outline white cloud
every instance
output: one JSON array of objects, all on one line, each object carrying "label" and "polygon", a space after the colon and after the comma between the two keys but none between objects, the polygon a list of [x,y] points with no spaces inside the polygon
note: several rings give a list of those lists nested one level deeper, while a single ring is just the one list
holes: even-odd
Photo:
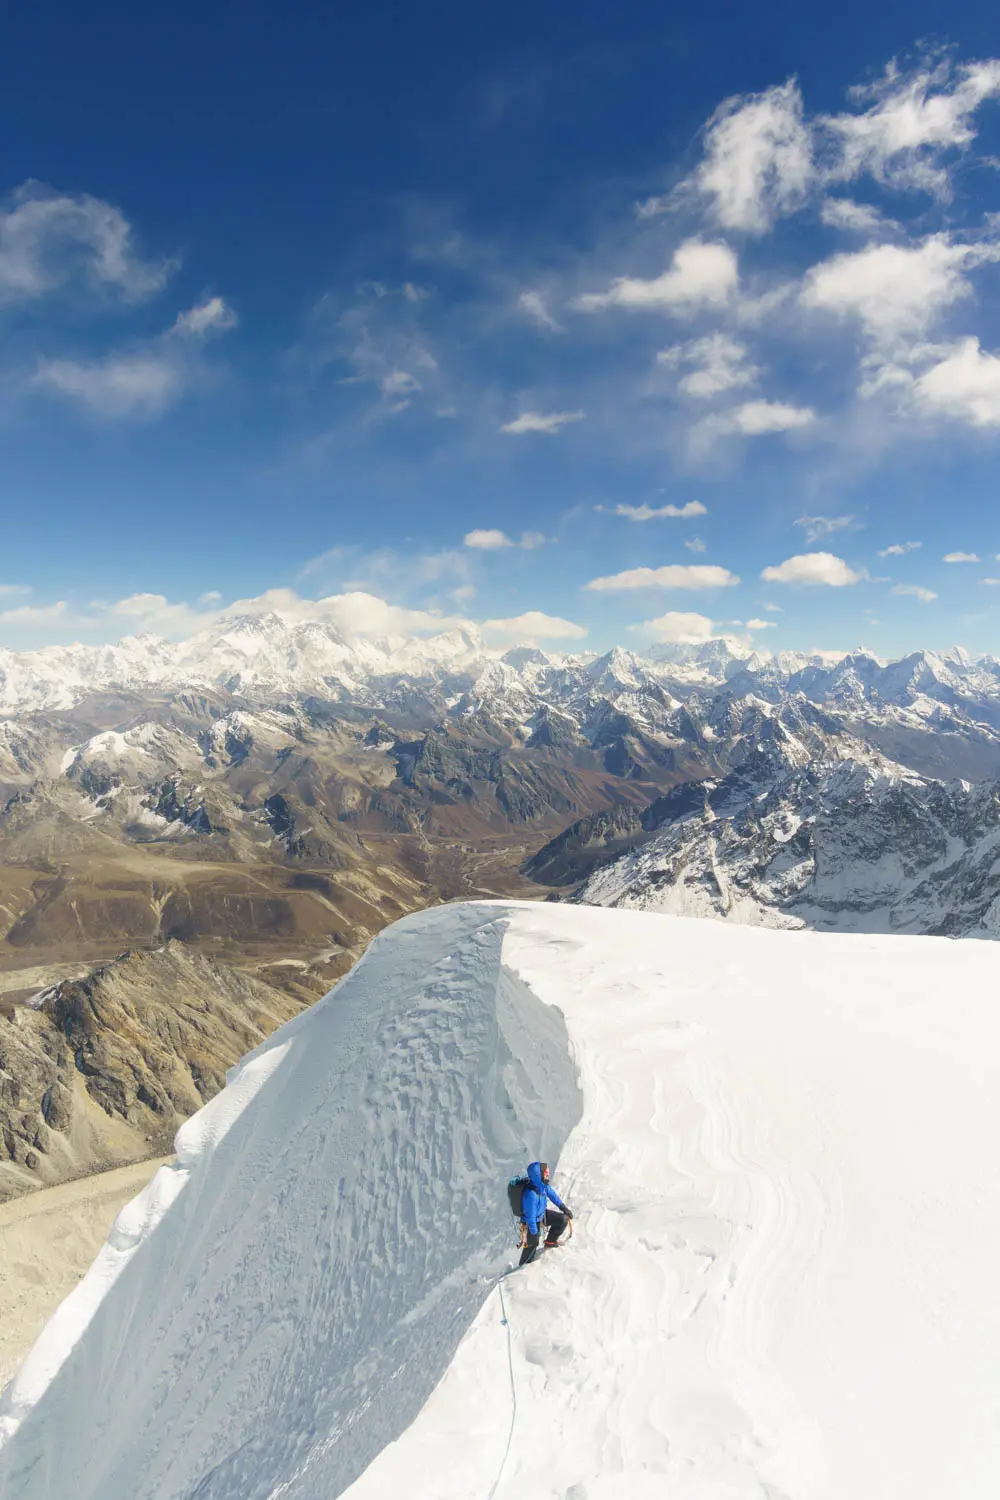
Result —
[{"label": "white cloud", "polygon": [[611,591],[653,587],[660,588],[692,590],[726,587],[739,583],[739,578],[724,567],[704,564],[686,565],[674,564],[655,568],[641,567],[590,580],[584,587],[593,591]]},{"label": "white cloud", "polygon": [[764,608],[770,612],[783,612],[782,607],[772,602],[766,602]]},{"label": "white cloud", "polygon": [[817,585],[840,587],[859,583],[862,575],[852,570],[844,560],[825,551],[792,556],[778,565],[766,567],[760,575],[764,581],[781,583]]},{"label": "white cloud", "polygon": [[803,202],[813,173],[810,133],[803,120],[801,94],[793,79],[759,94],[733,97],[722,104],[705,127],[705,155],[690,184],[711,200],[715,217],[726,228],[757,233],[768,230],[777,217],[792,212]]},{"label": "white cloud", "polygon": [[944,555],[942,560],[946,563],[953,564],[977,563],[982,560],[977,554],[969,552],[959,551],[954,551]]},{"label": "white cloud", "polygon": [[469,628],[470,622],[463,616],[449,616],[433,610],[413,609],[394,605],[364,590],[348,590],[314,600],[302,597],[292,589],[271,589],[253,598],[234,601],[216,618],[223,619],[245,615],[262,615],[274,612],[293,620],[317,620],[331,622],[346,635],[372,638],[397,637],[438,633],[446,630]]},{"label": "white cloud", "polygon": [[79,627],[90,629],[105,625],[110,621],[123,621],[130,632],[151,632],[175,638],[183,638],[212,622],[219,612],[211,606],[202,610],[194,609],[184,601],[172,602],[165,595],[148,592],[138,592],[112,603],[93,601],[92,608],[99,612],[93,618],[76,622]]},{"label": "white cloud", "polygon": [[753,385],[759,373],[758,368],[749,362],[749,352],[745,345],[723,333],[716,332],[701,338],[662,350],[657,355],[658,363],[670,367],[686,365],[691,367],[678,383],[679,391],[694,398],[708,399],[729,390]]},{"label": "white cloud", "polygon": [[644,503],[638,506],[619,504],[615,507],[614,514],[625,517],[635,522],[646,522],[653,519],[672,518],[687,519],[707,514],[707,508],[700,501],[690,501],[679,507],[673,504],[653,508]]},{"label": "white cloud", "polygon": [[838,531],[854,527],[856,517],[852,514],[834,517],[816,516],[802,516],[792,524],[804,528],[804,539],[808,545],[833,534]]},{"label": "white cloud", "polygon": [[[259,616],[276,613],[293,622],[314,620],[331,623],[348,636],[380,638],[434,634],[453,629],[475,629],[467,617],[432,610],[403,608],[362,590],[346,591],[317,599],[305,598],[289,588],[276,588],[251,598],[237,600],[223,608],[198,609],[154,592],[138,592],[113,602],[92,601],[89,613],[73,614],[64,600],[45,606],[24,606],[0,612],[0,626],[45,628],[59,626],[65,629],[122,633],[153,631],[176,640],[186,639],[196,632],[246,615]],[[215,604],[218,596],[205,595],[198,604]]]},{"label": "white cloud", "polygon": [[29,587],[22,585],[7,584],[5,585],[0,585],[0,598],[16,597],[25,595],[32,591]]},{"label": "white cloud", "polygon": [[697,554],[704,553],[707,549],[706,544],[702,538],[696,536],[684,542],[685,547],[692,552]]},{"label": "white cloud", "polygon": [[110,356],[89,362],[66,359],[43,360],[36,371],[33,384],[79,401],[97,416],[108,418],[155,416],[164,411],[180,394],[184,384],[184,368],[167,354],[151,351]]},{"label": "white cloud", "polygon": [[638,625],[629,626],[630,630],[648,634],[652,640],[663,643],[700,644],[712,638],[715,633],[715,626],[711,619],[701,614],[693,612],[670,611],[661,616]]},{"label": "white cloud", "polygon": [[22,605],[0,611],[0,624],[10,626],[28,626],[45,627],[67,623],[68,605],[66,601],[58,601],[52,604],[43,606],[29,605]]},{"label": "white cloud", "polygon": [[981,349],[977,338],[970,337],[963,340],[948,353],[946,357],[923,372],[914,382],[914,394],[917,401],[925,410],[957,418],[979,427],[1000,426],[1000,358]]},{"label": "white cloud", "polygon": [[573,305],[586,313],[612,307],[644,310],[663,310],[684,314],[702,307],[722,307],[736,291],[738,284],[738,265],[736,255],[728,245],[721,243],[707,243],[693,239],[682,243],[675,251],[671,268],[653,279],[618,277],[607,292],[581,295]]},{"label": "white cloud", "polygon": [[921,548],[922,543],[918,541],[908,541],[908,542],[893,544],[878,552],[879,558],[886,558],[892,556],[903,556],[914,550]]},{"label": "white cloud", "polygon": [[764,435],[797,429],[810,425],[816,420],[816,414],[811,408],[800,408],[784,403],[759,400],[743,404],[716,420],[724,429],[750,436]]},{"label": "white cloud", "polygon": [[894,221],[886,219],[875,206],[858,203],[848,198],[834,197],[825,199],[821,206],[820,215],[822,223],[827,226],[872,236],[878,235],[897,228]]},{"label": "white cloud", "polygon": [[751,619],[746,622],[746,628],[751,631],[758,631],[770,628],[777,628],[777,622],[759,619]]},{"label": "white cloud", "polygon": [[506,619],[493,619],[485,621],[480,627],[484,634],[503,637],[507,639],[528,642],[547,639],[583,639],[587,634],[586,628],[563,618],[551,616],[539,611],[528,611],[517,617]]},{"label": "white cloud", "polygon": [[399,607],[363,591],[354,591],[326,597],[313,604],[309,601],[299,601],[308,616],[314,615],[331,620],[346,634],[366,637],[401,636],[432,633],[467,626],[468,622],[460,617],[448,617],[432,611]]},{"label": "white cloud", "polygon": [[475,597],[477,592],[475,586],[470,584],[466,584],[458,587],[451,591],[451,598],[457,603],[464,603]]},{"label": "white cloud", "polygon": [[937,599],[937,594],[932,590],[915,584],[895,584],[890,591],[893,595],[915,597],[924,603],[930,603]]},{"label": "white cloud", "polygon": [[205,608],[213,607],[220,604],[222,597],[220,592],[215,590],[204,592],[197,600],[198,605]]},{"label": "white cloud", "polygon": [[211,332],[220,332],[229,331],[238,326],[238,318],[235,312],[223,298],[217,296],[178,315],[171,332],[179,336],[200,338]]},{"label": "white cloud", "polygon": [[502,432],[513,435],[532,433],[554,434],[567,425],[582,420],[585,414],[582,410],[544,414],[533,411],[522,412],[518,417],[501,427]]},{"label": "white cloud", "polygon": [[566,331],[549,312],[542,294],[537,291],[525,291],[518,298],[518,309],[541,329],[551,333],[562,333]]},{"label": "white cloud", "polygon": [[891,63],[882,79],[869,88],[853,90],[855,98],[874,100],[868,111],[825,117],[821,123],[833,140],[837,158],[828,172],[833,179],[850,180],[866,172],[891,187],[923,190],[941,198],[949,196],[949,178],[942,154],[966,147],[976,138],[971,118],[978,107],[988,98],[1000,96],[1000,61],[990,60],[953,67],[949,61],[934,67],[924,65],[907,74]]},{"label": "white cloud", "polygon": [[837,254],[809,270],[799,298],[804,306],[843,317],[856,315],[869,337],[879,344],[923,333],[941,312],[969,294],[971,286],[964,272],[985,262],[1000,259],[1000,245],[986,243],[965,245],[952,242],[947,234],[934,234],[916,246],[871,245],[858,252]]},{"label": "white cloud", "polygon": [[145,262],[136,254],[130,225],[118,208],[88,195],[61,195],[30,181],[14,193],[7,208],[0,210],[0,300],[31,301],[80,282],[91,291],[114,294],[129,302],[138,302],[160,290],[176,267],[173,261]]},{"label": "white cloud", "polygon": [[519,540],[511,539],[500,529],[476,529],[465,534],[463,541],[465,546],[474,550],[493,551],[515,548],[523,550],[534,550],[544,545],[547,539],[543,533],[529,531],[523,532]]}]

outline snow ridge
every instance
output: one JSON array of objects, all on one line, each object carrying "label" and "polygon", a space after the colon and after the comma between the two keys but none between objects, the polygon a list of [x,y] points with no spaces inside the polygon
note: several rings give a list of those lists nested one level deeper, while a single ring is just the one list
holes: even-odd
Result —
[{"label": "snow ridge", "polygon": [[[9,1437],[0,1453],[3,1500],[436,1500],[518,1500],[762,1500],[988,1499],[1000,1487],[1000,1381],[999,1202],[990,1191],[1000,1124],[1000,951],[995,944],[777,931],[567,905],[513,903],[436,908],[396,925],[328,998],[289,1024],[235,1072],[232,1085],[181,1132],[181,1187],[165,1205],[163,1176],[123,1214],[90,1282],[112,1255],[129,1256],[102,1296],[82,1284],[6,1394]],[[504,1179],[537,1146],[576,1213],[573,1243],[505,1282],[508,1328],[484,1280],[510,1255]],[[510,1426],[507,1333],[519,1399],[508,1461],[497,1484]]]},{"label": "snow ridge", "polygon": [[417,1416],[488,1291],[488,1277],[504,1266],[510,1231],[483,1185],[506,1180],[533,1148],[555,1159],[581,1108],[563,1023],[500,967],[503,920],[493,908],[468,906],[398,923],[326,1000],[286,1025],[239,1065],[222,1093],[180,1129],[177,1158],[121,1216],[91,1273],[60,1309],[2,1400],[0,1487],[6,1499],[126,1500],[263,1500],[267,1496],[325,1497],[338,1494]]}]

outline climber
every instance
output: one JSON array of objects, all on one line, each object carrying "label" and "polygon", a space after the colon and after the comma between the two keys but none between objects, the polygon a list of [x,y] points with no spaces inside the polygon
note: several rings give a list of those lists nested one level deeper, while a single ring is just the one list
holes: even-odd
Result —
[{"label": "climber", "polygon": [[[516,1179],[515,1183],[522,1188],[518,1218],[525,1228],[525,1240],[519,1264],[524,1267],[535,1258],[539,1246],[542,1227],[546,1232],[544,1248],[554,1248],[573,1216],[571,1211],[549,1184],[550,1172],[548,1163],[534,1161],[528,1166],[526,1179]],[[558,1211],[554,1211],[547,1206],[549,1202],[555,1204]]]}]

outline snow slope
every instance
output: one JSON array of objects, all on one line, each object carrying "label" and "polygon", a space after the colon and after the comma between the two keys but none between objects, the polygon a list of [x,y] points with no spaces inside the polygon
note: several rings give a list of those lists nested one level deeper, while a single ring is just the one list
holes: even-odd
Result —
[{"label": "snow slope", "polygon": [[[511,1498],[529,1491],[538,1500],[932,1500],[995,1496],[1000,1480],[999,1196],[995,1158],[1000,1119],[1000,949],[973,941],[781,932],[651,914],[544,905],[446,907],[396,925],[328,1000],[281,1031],[181,1133],[181,1165],[124,1212],[111,1243],[133,1248],[116,1278],[113,1247],[55,1320],[6,1396],[0,1491],[11,1500],[256,1500]],[[578,1212],[574,1242],[501,1285],[509,1325],[480,1273],[503,1262],[504,1175],[521,1148],[560,1159],[556,1181]],[[582,1117],[559,1151],[578,1104],[557,1011],[562,1011],[582,1089]]]}]

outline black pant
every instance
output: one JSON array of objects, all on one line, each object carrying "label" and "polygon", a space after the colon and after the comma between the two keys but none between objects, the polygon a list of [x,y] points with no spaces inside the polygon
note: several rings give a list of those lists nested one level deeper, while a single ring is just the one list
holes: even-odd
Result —
[{"label": "black pant", "polygon": [[[567,1216],[559,1211],[547,1210],[544,1219],[547,1243],[555,1243],[566,1229],[568,1222]],[[521,1254],[519,1265],[523,1266],[529,1264],[535,1257],[539,1248],[540,1236],[538,1232],[533,1234],[529,1231],[527,1235],[526,1245]]]}]

